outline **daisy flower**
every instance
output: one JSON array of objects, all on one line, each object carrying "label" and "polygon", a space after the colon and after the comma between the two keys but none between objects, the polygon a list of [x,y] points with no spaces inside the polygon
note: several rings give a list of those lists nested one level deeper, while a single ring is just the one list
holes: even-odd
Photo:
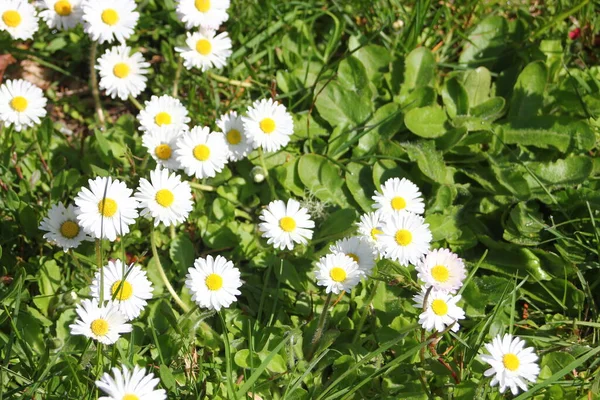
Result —
[{"label": "daisy flower", "polygon": [[383,234],[382,228],[383,224],[382,219],[383,215],[375,212],[371,212],[361,215],[360,220],[357,224],[358,228],[358,236],[364,240],[370,245],[375,256],[380,256],[380,244],[377,239],[378,235]]},{"label": "daisy flower", "polygon": [[286,248],[291,251],[296,243],[307,244],[312,237],[315,224],[311,219],[306,208],[301,207],[299,202],[293,199],[289,199],[287,205],[281,200],[273,200],[261,213],[259,217],[263,222],[259,223],[259,230],[263,233],[262,236],[268,239],[267,244],[273,244],[275,248],[282,250]]},{"label": "daisy flower", "polygon": [[227,145],[229,150],[228,157],[230,161],[237,161],[242,159],[248,155],[253,150],[253,146],[245,132],[242,117],[238,115],[235,111],[232,111],[222,116],[217,122],[217,125],[224,134]]},{"label": "daisy flower", "polygon": [[83,187],[77,195],[74,201],[77,207],[76,211],[78,222],[85,232],[96,238],[106,238],[111,241],[115,240],[117,235],[123,235],[129,233],[129,225],[134,223],[138,215],[138,201],[131,196],[132,192],[122,181],[108,177],[98,177],[94,180],[88,180],[89,188]]},{"label": "daisy flower", "polygon": [[466,276],[465,266],[462,259],[447,249],[438,249],[429,252],[421,261],[416,264],[416,270],[418,273],[418,278],[424,282],[426,287],[432,286],[436,289],[454,293],[461,287]]},{"label": "daisy flower", "polygon": [[100,88],[106,90],[107,94],[113,99],[118,96],[122,100],[126,100],[130,94],[135,99],[146,87],[146,75],[148,72],[149,63],[145,61],[141,53],[137,52],[130,55],[132,49],[124,44],[107,49],[105,53],[98,59],[98,63],[95,67],[99,72],[101,78],[99,84]]},{"label": "daisy flower", "polygon": [[152,373],[146,375],[146,371],[136,365],[130,373],[126,366],[122,365],[120,369],[116,368],[112,368],[113,376],[105,372],[102,377],[95,383],[98,388],[109,396],[100,396],[98,400],[164,400],[167,398],[165,390],[161,389],[155,390],[155,388],[159,382],[159,379],[154,377]]},{"label": "daisy flower", "polygon": [[358,236],[351,237],[339,240],[329,248],[331,252],[335,254],[338,253],[345,254],[354,260],[364,275],[369,276],[374,268],[375,262],[372,249],[368,243]]},{"label": "daisy flower", "polygon": [[194,263],[194,266],[188,269],[185,284],[192,295],[192,300],[196,302],[200,307],[218,311],[223,307],[227,308],[232,302],[236,301],[236,297],[242,293],[237,289],[243,284],[240,278],[240,271],[234,267],[232,262],[221,256],[213,257],[209,255],[205,258],[197,258]]},{"label": "daisy flower", "polygon": [[149,153],[159,166],[173,170],[179,169],[180,165],[176,157],[175,151],[177,148],[177,142],[183,133],[175,131],[163,131],[165,132],[148,131],[142,135],[142,144],[147,148]]},{"label": "daisy flower", "polygon": [[140,129],[145,132],[160,133],[172,132],[179,133],[188,130],[188,124],[190,120],[187,110],[180,100],[168,95],[152,96],[150,100],[145,102],[145,108],[138,114],[137,118],[140,123]]},{"label": "daisy flower", "polygon": [[[430,331],[434,329],[442,333],[447,327],[452,325],[451,331],[457,332],[459,328],[458,320],[464,319],[465,315],[464,310],[455,304],[461,299],[460,295],[453,296],[447,292],[434,289],[429,290],[428,288],[422,287],[421,292],[413,297],[415,307],[425,310],[419,315],[419,322],[425,330]],[[425,298],[428,290],[427,302],[425,305]]]},{"label": "daisy flower", "polygon": [[213,68],[220,68],[226,66],[226,61],[232,53],[232,44],[227,32],[222,32],[218,34],[213,30],[201,28],[198,32],[193,33],[187,32],[186,47],[176,47],[175,50],[180,53],[184,60],[184,65],[187,69],[198,68],[203,72]]},{"label": "daisy flower", "polygon": [[81,0],[43,0],[41,4],[43,11],[40,12],[40,16],[44,19],[50,28],[56,28],[61,30],[65,30],[73,28],[79,24],[82,20],[83,11],[81,7]]},{"label": "daisy flower", "polygon": [[122,333],[127,333],[132,331],[132,326],[128,323],[125,315],[111,302],[107,302],[105,306],[99,306],[97,301],[84,299],[77,307],[76,310],[78,316],[74,324],[69,325],[72,335],[83,335],[108,345],[116,342]]},{"label": "daisy flower", "polygon": [[506,333],[503,337],[499,335],[495,337],[491,343],[485,344],[485,347],[490,355],[485,354],[480,356],[483,361],[491,365],[491,368],[484,372],[485,377],[494,376],[490,384],[492,387],[499,384],[500,393],[504,393],[509,387],[513,395],[517,395],[520,389],[527,392],[527,381],[534,383],[537,379],[540,369],[537,363],[538,357],[535,353],[535,349],[531,347],[525,348],[525,341]]},{"label": "daisy flower", "polygon": [[411,264],[416,264],[420,259],[429,249],[430,243],[432,239],[432,235],[427,225],[422,217],[406,211],[405,212],[395,213],[386,216],[386,220],[383,225],[382,234],[377,235],[377,239],[386,258],[397,261],[404,266]]},{"label": "daisy flower", "polygon": [[203,27],[217,29],[223,22],[227,21],[228,17],[227,9],[230,7],[230,0],[178,0],[176,11],[180,20],[185,23],[187,29],[191,29],[197,27]]},{"label": "daisy flower", "polygon": [[290,137],[293,133],[294,128],[292,116],[288,113],[285,106],[276,102],[271,99],[262,99],[254,102],[247,112],[247,117],[242,117],[246,134],[247,134],[255,147],[263,147],[266,152],[273,152],[288,144]]},{"label": "daisy flower", "polygon": [[115,39],[123,44],[133,33],[139,17],[139,13],[135,11],[136,5],[135,0],[83,0],[82,4],[84,25],[85,30],[92,39],[101,43],[107,42],[112,43]]},{"label": "daisy flower", "polygon": [[[125,316],[128,321],[138,317],[147,304],[147,300],[152,298],[152,285],[147,277],[145,272],[138,266],[131,265],[127,267],[118,259],[114,261],[109,261],[107,265],[103,267],[103,298],[112,300],[115,307]],[[101,289],[101,271],[97,271],[91,285],[91,295],[94,300],[99,301]]]},{"label": "daisy flower", "polygon": [[184,132],[177,141],[176,158],[180,165],[188,175],[193,175],[198,178],[202,178],[213,177],[223,169],[227,161],[228,149],[222,134],[215,132],[211,132],[209,128],[199,126],[194,128],[189,132]]},{"label": "daisy flower", "polygon": [[363,276],[363,272],[359,268],[357,262],[350,257],[342,253],[327,254],[319,260],[316,265],[317,268],[315,272],[318,285],[325,286],[326,293],[331,293],[338,294],[342,291],[350,291],[360,280]]},{"label": "daisy flower", "polygon": [[27,81],[19,79],[17,80],[8,80],[0,86],[0,121],[7,125],[14,125],[15,131],[20,132],[23,128],[30,127],[40,124],[41,120],[46,114],[45,108],[47,101],[41,89]]},{"label": "daisy flower", "polygon": [[0,30],[7,31],[13,39],[19,39],[24,40],[32,38],[34,33],[38,30],[38,19],[36,15],[36,11],[33,5],[29,4],[27,0],[2,0],[0,3]]},{"label": "daisy flower", "polygon": [[393,213],[401,211],[406,211],[418,214],[424,214],[424,204],[421,193],[417,185],[405,178],[400,179],[395,177],[387,180],[381,187],[381,193],[376,191],[372,198],[376,203],[372,206],[379,212],[388,213]]},{"label": "daisy flower", "polygon": [[70,204],[66,209],[61,201],[51,207],[47,215],[42,221],[39,228],[47,232],[43,237],[50,242],[62,247],[65,253],[68,249],[78,247],[83,240],[89,240],[90,238],[78,224],[74,206]]},{"label": "daisy flower", "polygon": [[141,211],[140,215],[144,216],[148,215],[154,218],[154,226],[157,226],[161,222],[166,225],[176,225],[185,221],[193,207],[192,196],[190,185],[186,181],[182,181],[179,175],[172,173],[167,169],[158,169],[150,172],[150,181],[144,178],[140,179],[139,188],[135,195],[136,199],[140,202]]}]

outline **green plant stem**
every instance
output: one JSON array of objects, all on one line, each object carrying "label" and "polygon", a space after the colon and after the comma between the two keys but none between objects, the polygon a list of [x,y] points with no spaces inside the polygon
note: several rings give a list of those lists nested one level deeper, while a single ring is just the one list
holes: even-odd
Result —
[{"label": "green plant stem", "polygon": [[311,360],[324,331],[326,322],[329,305],[331,301],[332,296],[332,292],[328,293],[328,294],[324,304],[322,312],[318,322],[317,328],[314,334],[312,341],[311,347],[306,360]]},{"label": "green plant stem", "polygon": [[180,57],[178,61],[177,68],[173,84],[172,95],[174,98],[178,98],[178,87],[181,76],[183,65],[182,58]]},{"label": "green plant stem", "polygon": [[170,228],[170,236],[173,241],[176,237],[176,234],[175,225],[170,225],[169,230]]},{"label": "green plant stem", "polygon": [[352,344],[355,344],[359,338],[363,327],[369,312],[370,305],[371,305],[381,283],[380,281],[376,281],[371,293],[368,298],[362,313],[361,318],[356,329],[352,342]]},{"label": "green plant stem", "polygon": [[215,74],[211,72],[208,72],[208,77],[218,82],[229,84],[234,86],[238,86],[246,88],[249,88],[253,86],[251,82],[245,82],[237,80],[233,80],[226,77]]},{"label": "green plant stem", "polygon": [[189,182],[190,186],[193,188],[203,191],[216,191],[216,188],[212,186],[202,184],[194,182]]},{"label": "green plant stem", "polygon": [[102,128],[105,129],[106,123],[103,110],[101,105],[99,89],[98,88],[98,82],[95,67],[97,51],[97,42],[93,41],[91,46],[89,64],[90,62],[90,88],[94,101],[95,106],[95,110]]},{"label": "green plant stem", "polygon": [[102,256],[101,239],[96,239],[95,243],[95,247],[96,261],[98,269],[100,273],[100,284],[99,303],[103,305],[104,297],[104,273],[102,261]]},{"label": "green plant stem", "polygon": [[[226,320],[224,314],[225,310],[223,308],[218,314],[222,325],[223,331],[223,337],[225,353],[226,365],[226,371],[227,377],[226,377],[229,393],[229,398],[237,399],[237,395],[235,389],[233,385],[233,375],[231,359],[230,346],[228,335],[228,332],[226,324]],[[252,353],[250,357],[253,357]]]},{"label": "green plant stem", "polygon": [[261,147],[258,148],[259,159],[262,169],[264,170],[265,178],[269,187],[272,197],[275,197],[275,192],[274,187],[272,182],[265,162],[264,155],[263,151]]},{"label": "green plant stem", "polygon": [[138,110],[142,110],[144,108],[140,102],[132,96],[130,94],[129,99],[134,105]]}]

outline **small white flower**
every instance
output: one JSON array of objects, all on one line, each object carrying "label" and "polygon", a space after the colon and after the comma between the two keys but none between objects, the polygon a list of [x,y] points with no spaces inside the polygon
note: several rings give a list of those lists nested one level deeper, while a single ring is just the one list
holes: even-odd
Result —
[{"label": "small white flower", "polygon": [[27,81],[19,79],[17,80],[8,80],[0,86],[0,121],[7,125],[14,125],[15,131],[20,132],[23,128],[30,127],[40,124],[41,120],[46,114],[45,108],[47,101],[41,89]]},{"label": "small white flower", "polygon": [[161,389],[155,390],[155,388],[159,382],[159,379],[154,377],[152,373],[146,375],[145,370],[135,365],[133,371],[128,370],[126,366],[122,365],[121,370],[117,368],[112,368],[113,376],[105,372],[102,377],[95,383],[98,388],[109,396],[100,396],[98,400],[164,400],[167,398],[165,390]]},{"label": "small white flower", "polygon": [[262,236],[268,239],[266,243],[271,244],[276,248],[282,250],[286,248],[292,250],[295,243],[307,244],[312,237],[315,224],[311,219],[306,208],[301,207],[299,202],[293,199],[289,199],[287,205],[281,200],[273,200],[261,213],[259,219],[264,222],[259,223],[259,229],[263,234]]},{"label": "small white flower", "polygon": [[428,251],[432,237],[428,224],[424,223],[424,219],[420,216],[404,211],[387,215],[383,225],[382,234],[377,235],[377,239],[386,258],[398,261],[401,265],[416,264],[424,254]]},{"label": "small white flower", "polygon": [[85,299],[79,304],[76,309],[78,316],[74,323],[69,326],[72,335],[83,335],[108,345],[116,342],[122,333],[127,333],[132,331],[132,326],[128,324],[125,315],[111,302],[107,302],[105,306],[100,307],[95,300],[89,300]]},{"label": "small white flower", "polygon": [[62,247],[65,253],[68,249],[78,247],[83,240],[90,240],[89,237],[79,225],[77,219],[74,206],[70,204],[66,209],[61,201],[51,207],[47,215],[42,221],[40,225],[40,229],[48,232],[44,236],[45,239]]},{"label": "small white flower", "polygon": [[288,113],[285,106],[276,102],[271,99],[262,99],[254,102],[252,106],[248,109],[246,117],[242,117],[246,133],[255,146],[253,147],[263,147],[266,152],[274,152],[287,145],[294,130],[293,120],[292,116]]},{"label": "small white flower", "polygon": [[225,137],[225,140],[229,150],[228,157],[230,161],[237,161],[242,159],[248,155],[253,149],[252,143],[245,132],[242,117],[238,115],[234,110],[222,116],[217,122],[217,126],[221,129]]},{"label": "small white flower", "polygon": [[424,309],[419,316],[419,322],[425,330],[430,331],[434,329],[442,333],[447,327],[452,325],[451,331],[457,332],[459,328],[458,320],[464,319],[465,315],[464,310],[455,304],[461,299],[460,295],[453,296],[445,291],[439,291],[435,289],[431,289],[427,298],[427,303],[424,305],[426,294],[429,289],[422,287],[421,292],[413,297],[415,307]]},{"label": "small white flower", "polygon": [[138,52],[131,54],[131,48],[125,45],[119,45],[108,49],[98,60],[98,65],[94,66],[99,72],[100,78],[99,87],[105,90],[110,97],[114,99],[118,96],[122,100],[126,100],[130,94],[135,99],[146,87],[146,75],[148,72],[149,63],[144,61],[142,54]]},{"label": "small white flower", "polygon": [[145,108],[138,114],[137,118],[140,123],[140,129],[145,132],[158,133],[174,132],[178,134],[188,130],[188,124],[190,120],[188,116],[188,111],[179,99],[166,95],[159,96],[152,96],[150,100],[145,102]]},{"label": "small white flower", "polygon": [[2,0],[0,3],[0,31],[7,31],[13,39],[19,39],[24,40],[32,38],[34,33],[38,31],[38,19],[36,15],[36,11],[33,5],[29,4],[27,0]]},{"label": "small white flower", "polygon": [[343,291],[350,291],[360,280],[364,275],[356,262],[348,256],[342,253],[337,253],[333,254],[328,254],[320,259],[316,264],[317,268],[315,272],[318,285],[326,287],[326,293],[332,293],[337,294]]},{"label": "small white flower", "polygon": [[101,43],[108,42],[110,43],[116,40],[123,43],[134,33],[134,29],[139,18],[139,13],[135,11],[136,5],[135,0],[83,0],[82,4],[84,25],[85,30],[92,39]]},{"label": "small white flower", "polygon": [[197,27],[203,27],[216,29],[229,18],[227,11],[230,5],[230,0],[178,0],[176,11],[180,20],[185,23],[187,29],[191,29]]},{"label": "small white flower", "polygon": [[221,68],[225,66],[228,59],[232,52],[232,44],[227,32],[222,32],[218,34],[213,30],[207,29],[201,29],[197,32],[193,33],[187,32],[186,47],[176,47],[175,50],[180,53],[184,60],[184,65],[187,69],[198,68],[203,72],[213,68]]},{"label": "small white flower", "polygon": [[416,264],[416,270],[418,273],[418,278],[424,282],[426,287],[432,286],[436,289],[454,293],[463,285],[463,281],[466,277],[466,270],[462,259],[447,249],[437,249],[429,252],[421,261]]},{"label": "small white flower", "polygon": [[138,190],[135,195],[136,199],[140,202],[140,207],[143,208],[140,214],[142,216],[151,216],[154,220],[154,225],[157,226],[161,222],[166,225],[176,225],[185,221],[193,207],[191,188],[188,182],[181,180],[180,176],[174,173],[171,174],[168,169],[159,169],[150,172],[150,181],[141,177]]},{"label": "small white flower", "polygon": [[138,201],[131,196],[132,192],[123,182],[109,177],[98,177],[94,180],[88,180],[89,188],[83,187],[74,200],[77,207],[76,210],[78,222],[85,232],[96,238],[106,238],[111,241],[115,240],[117,235],[123,235],[129,233],[129,225],[134,223],[138,215]]},{"label": "small white flower", "polygon": [[[117,260],[113,261],[109,261],[107,265],[103,267],[103,298],[106,300],[112,300],[115,307],[122,312],[129,321],[139,316],[147,304],[147,300],[152,298],[152,294],[153,288],[144,271],[138,266],[131,265],[126,267],[121,260]],[[101,285],[101,272],[97,271],[91,285],[91,295],[93,299],[99,302]]]},{"label": "small white flower", "polygon": [[424,214],[424,204],[421,193],[417,185],[405,178],[400,179],[395,177],[387,180],[381,187],[382,193],[376,191],[372,198],[376,203],[372,205],[379,212],[388,213],[394,213],[402,211],[406,211],[418,214]]},{"label": "small white flower", "polygon": [[221,256],[214,258],[209,255],[205,258],[200,258],[196,259],[193,267],[189,268],[185,284],[192,295],[192,300],[196,302],[200,307],[218,311],[222,308],[227,308],[232,302],[236,301],[236,297],[242,293],[237,289],[243,284],[240,278],[240,271],[234,267],[233,263]]},{"label": "small white flower", "polygon": [[491,343],[485,344],[485,347],[490,355],[484,354],[480,356],[483,361],[490,364],[492,367],[484,372],[485,377],[493,376],[490,386],[495,386],[499,384],[500,393],[504,393],[509,387],[513,395],[517,395],[520,389],[527,392],[527,381],[534,383],[536,382],[540,369],[537,363],[538,357],[535,353],[535,349],[531,347],[525,348],[525,341],[506,333],[504,337],[496,336]]},{"label": "small white flower", "polygon": [[211,132],[209,128],[199,126],[194,128],[189,132],[183,133],[177,142],[176,158],[180,165],[188,175],[193,175],[198,178],[208,178],[213,177],[222,170],[227,162],[227,158],[228,150],[223,135],[217,132]]},{"label": "small white flower", "polygon": [[372,249],[373,253],[376,257],[380,255],[380,244],[377,239],[378,235],[382,234],[383,223],[382,220],[383,215],[381,213],[372,212],[361,215],[359,223],[357,223],[358,229],[358,235],[364,240],[369,243]]},{"label": "small white flower", "polygon": [[177,143],[183,132],[171,131],[158,132],[154,131],[148,131],[142,135],[142,144],[147,148],[149,153],[159,166],[173,170],[179,169],[180,165],[176,157]]},{"label": "small white flower", "polygon": [[81,7],[81,0],[43,0],[41,3],[43,9],[40,14],[50,28],[56,28],[61,30],[65,30],[73,28],[82,22],[83,9]]},{"label": "small white flower", "polygon": [[372,249],[368,243],[359,236],[352,237],[339,240],[329,248],[331,252],[335,254],[338,253],[344,254],[350,257],[357,263],[359,268],[365,276],[370,276],[375,264],[375,262]]}]

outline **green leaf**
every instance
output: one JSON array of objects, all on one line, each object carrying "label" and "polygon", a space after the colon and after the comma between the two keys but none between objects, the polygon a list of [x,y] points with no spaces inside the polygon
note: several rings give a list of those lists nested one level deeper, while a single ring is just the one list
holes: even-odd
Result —
[{"label": "green leaf", "polygon": [[361,207],[363,211],[368,212],[372,211],[372,202],[371,197],[376,188],[373,185],[371,168],[367,166],[352,162],[347,165],[345,177],[346,184],[349,190],[356,201]]},{"label": "green leaf", "polygon": [[193,244],[187,235],[181,234],[171,242],[169,250],[169,255],[174,266],[180,271],[187,271],[187,269],[193,265],[195,256],[195,252]]},{"label": "green leaf", "polygon": [[[369,82],[365,68],[359,59],[353,56],[350,56],[341,61],[338,68],[337,80],[342,87],[351,91],[356,92],[362,95],[362,91],[369,91]],[[371,93],[367,93],[367,96],[371,97]]]},{"label": "green leaf", "polygon": [[171,370],[167,365],[161,364],[159,368],[159,373],[161,380],[161,384],[165,386],[169,391],[173,391],[177,390],[177,383],[175,378]]},{"label": "green leaf", "polygon": [[473,117],[477,117],[485,120],[489,120],[493,121],[501,117],[505,104],[504,98],[500,97],[494,97],[487,100],[472,108],[471,107],[470,113]]},{"label": "green leaf", "polygon": [[543,97],[548,78],[548,71],[546,65],[540,61],[529,63],[519,76],[517,82],[514,87],[510,105],[509,118],[514,119],[523,119],[537,116],[541,109],[543,104]]},{"label": "green leaf", "polygon": [[337,82],[333,81],[323,88],[322,84],[316,87],[315,94],[315,105],[320,116],[326,120],[330,125],[335,126],[345,124],[357,125],[365,121],[371,114],[373,107],[373,103],[369,97],[361,96],[355,92],[350,91]]},{"label": "green leaf", "polygon": [[435,75],[436,65],[435,59],[430,50],[424,47],[419,47],[409,53],[405,60],[404,81],[401,88],[401,97],[405,97],[410,92],[419,87],[432,86]]},{"label": "green leaf", "polygon": [[457,115],[464,115],[468,114],[469,108],[469,100],[467,92],[463,85],[459,82],[457,78],[451,78],[445,82],[442,92],[443,101],[449,116],[453,118]]},{"label": "green leaf", "polygon": [[584,182],[591,174],[593,167],[593,162],[589,157],[583,156],[576,156],[565,159],[560,159],[554,162],[528,162],[526,164],[543,184],[549,185],[554,187],[558,186],[573,185]]},{"label": "green leaf", "polygon": [[467,93],[470,107],[474,107],[485,101],[490,97],[491,81],[491,73],[486,67],[479,67],[475,69],[465,72],[462,76],[462,83]]},{"label": "green leaf", "polygon": [[372,118],[367,121],[365,125],[365,130],[367,130],[358,141],[358,145],[353,150],[353,156],[361,156],[371,152],[383,139],[389,139],[403,127],[403,115],[397,103],[392,102],[384,105],[376,110]]},{"label": "green leaf", "polygon": [[408,143],[401,144],[408,154],[411,161],[416,162],[419,168],[423,174],[435,182],[443,184],[453,184],[454,182],[451,169],[447,168],[440,152],[436,150],[432,141],[423,141],[416,144]]},{"label": "green leaf", "polygon": [[431,106],[431,107],[416,108],[409,111],[405,116],[404,121],[409,130],[420,137],[429,138],[434,138],[442,136],[447,130],[445,124],[447,120],[447,117],[443,109]]},{"label": "green leaf", "polygon": [[467,64],[471,66],[480,65],[490,66],[494,64],[506,47],[507,43],[508,29],[508,25],[505,19],[499,16],[490,16],[481,21],[470,34],[461,54],[458,61],[462,64]]},{"label": "green leaf", "polygon": [[299,175],[302,182],[314,196],[323,201],[343,206],[347,204],[344,194],[342,190],[343,182],[341,178],[341,168],[322,156],[314,154],[306,154],[301,157],[298,166]]},{"label": "green leaf", "polygon": [[540,116],[521,120],[513,120],[506,124],[502,125],[501,135],[505,144],[518,144],[526,146],[532,146],[540,148],[555,148],[564,153],[572,149],[576,149],[582,151],[587,151],[593,148],[595,141],[595,136],[589,125],[584,121],[579,121],[569,117]]},{"label": "green leaf", "polygon": [[387,69],[391,59],[389,51],[385,48],[381,46],[373,44],[362,47],[354,53],[354,56],[361,61],[364,66],[369,79],[374,82],[379,82],[383,75],[383,72]]},{"label": "green leaf", "polygon": [[329,215],[322,225],[322,228],[316,233],[315,239],[325,238],[330,236],[341,235],[353,228],[353,225],[356,218],[356,210],[347,208],[349,209],[341,209],[336,211]]}]

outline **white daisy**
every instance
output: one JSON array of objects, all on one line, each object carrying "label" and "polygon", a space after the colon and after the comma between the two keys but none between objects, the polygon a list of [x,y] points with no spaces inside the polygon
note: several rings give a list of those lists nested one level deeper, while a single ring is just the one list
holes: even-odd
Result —
[{"label": "white daisy", "polygon": [[122,333],[127,333],[132,331],[132,326],[128,323],[125,315],[111,302],[107,302],[105,306],[100,307],[95,300],[89,300],[85,299],[77,306],[76,311],[78,316],[74,323],[69,326],[72,335],[83,335],[108,345],[116,342]]},{"label": "white daisy", "polygon": [[228,157],[230,161],[237,161],[242,159],[248,155],[253,150],[253,146],[245,132],[242,117],[238,115],[234,110],[222,116],[217,122],[217,125],[224,134],[229,151]]},{"label": "white daisy", "polygon": [[432,239],[432,235],[427,225],[422,217],[409,212],[404,211],[387,215],[383,225],[382,234],[377,235],[377,239],[386,258],[398,261],[401,265],[416,264],[420,259],[429,249],[430,243]]},{"label": "white daisy", "polygon": [[417,185],[405,178],[400,179],[395,177],[387,180],[381,187],[381,193],[377,191],[372,198],[376,203],[372,205],[378,212],[389,213],[393,213],[401,211],[406,211],[418,214],[424,214],[424,204],[422,195]]},{"label": "white daisy", "polygon": [[232,302],[236,301],[236,297],[242,293],[237,289],[243,284],[240,278],[240,271],[234,267],[232,262],[221,256],[214,258],[209,255],[205,258],[200,258],[196,259],[193,267],[189,268],[185,284],[192,295],[192,300],[196,302],[200,307],[218,311],[223,307],[227,308]]},{"label": "white daisy", "polygon": [[159,166],[173,170],[176,170],[180,168],[180,164],[177,160],[175,152],[177,148],[177,142],[183,133],[174,131],[155,132],[157,131],[150,131],[142,134],[142,144],[147,148],[149,153]]},{"label": "white daisy", "polygon": [[185,221],[193,207],[191,188],[188,182],[181,180],[180,176],[174,173],[171,174],[168,169],[159,169],[150,172],[150,181],[144,178],[140,179],[139,188],[135,195],[136,199],[140,201],[140,207],[143,208],[140,214],[142,216],[150,215],[154,219],[154,225],[157,226],[161,222],[166,225],[176,225]]},{"label": "white daisy", "polygon": [[342,253],[336,253],[334,254],[328,254],[320,259],[316,265],[317,268],[315,272],[318,285],[326,287],[326,293],[332,293],[337,294],[343,291],[350,291],[360,280],[364,275],[360,269],[356,261],[350,257]]},{"label": "white daisy", "polygon": [[188,124],[190,120],[187,110],[180,100],[168,95],[152,96],[150,100],[145,102],[145,108],[138,114],[137,118],[140,123],[140,128],[142,131],[156,133],[174,132],[178,134],[184,131],[188,130]]},{"label": "white daisy", "polygon": [[7,31],[13,39],[19,39],[24,40],[32,38],[34,33],[38,30],[38,19],[36,15],[36,11],[33,5],[29,4],[27,0],[2,0],[0,3],[0,31]]},{"label": "white daisy", "polygon": [[306,208],[301,207],[299,202],[293,199],[289,199],[287,205],[281,200],[273,200],[261,213],[259,217],[263,222],[259,223],[259,230],[263,233],[262,236],[268,239],[266,243],[271,244],[276,248],[282,250],[286,248],[292,250],[295,243],[307,244],[312,237],[315,224],[311,219]]},{"label": "white daisy", "polygon": [[358,228],[358,235],[370,245],[375,256],[380,256],[380,244],[377,239],[378,235],[383,233],[382,229],[383,225],[382,219],[383,215],[381,213],[372,212],[361,215],[360,220],[357,224]]},{"label": "white daisy", "polygon": [[[147,304],[147,300],[152,298],[152,285],[147,277],[145,272],[138,266],[131,265],[127,267],[118,259],[114,261],[109,261],[107,265],[103,267],[103,298],[106,300],[111,299],[115,307],[121,311],[129,321],[139,316]],[[90,287],[91,295],[94,300],[99,301],[101,288],[101,272],[97,271]]]},{"label": "white daisy", "polygon": [[466,276],[466,272],[464,262],[458,256],[447,249],[437,249],[431,251],[421,260],[416,265],[416,270],[418,273],[418,278],[424,282],[426,287],[432,286],[436,289],[454,293],[461,287]]},{"label": "white daisy", "polygon": [[84,25],[85,30],[92,39],[101,43],[108,42],[110,43],[116,40],[123,43],[134,33],[134,29],[139,18],[139,13],[135,11],[136,5],[135,0],[83,0],[82,4]]},{"label": "white daisy", "polygon": [[223,169],[227,161],[228,150],[223,135],[217,132],[211,132],[209,128],[199,126],[194,128],[189,132],[184,132],[177,141],[176,158],[180,165],[188,175],[193,175],[198,178],[202,178],[213,177]]},{"label": "white daisy", "polygon": [[115,240],[117,235],[123,235],[129,233],[129,225],[134,223],[138,215],[138,201],[131,196],[132,192],[122,181],[108,177],[98,177],[94,180],[88,180],[89,188],[83,187],[74,200],[77,207],[76,211],[79,224],[86,232],[95,238],[106,238],[111,241]]},{"label": "white daisy", "polygon": [[132,49],[124,44],[107,49],[105,53],[98,59],[98,63],[95,67],[99,72],[100,78],[99,87],[105,90],[110,97],[114,99],[118,96],[122,100],[126,100],[130,94],[135,99],[146,87],[146,75],[148,72],[149,63],[145,61],[141,53],[137,52],[130,55]]},{"label": "white daisy", "polygon": [[[424,309],[419,316],[419,322],[425,330],[430,331],[434,329],[442,333],[448,326],[452,326],[450,331],[457,332],[460,326],[457,321],[465,318],[465,314],[462,308],[455,304],[461,299],[460,295],[454,296],[444,291],[433,289],[429,290],[428,288],[422,287],[421,292],[413,297],[415,307]],[[428,290],[427,302],[425,304],[425,298]]]},{"label": "white daisy", "polygon": [[198,32],[193,33],[187,32],[186,47],[176,47],[175,50],[180,53],[184,60],[184,65],[187,69],[198,68],[203,72],[213,68],[220,68],[225,66],[227,60],[232,52],[232,44],[227,32],[222,32],[218,34],[213,30],[201,28]]},{"label": "white daisy", "polygon": [[132,372],[129,371],[126,366],[122,365],[121,370],[117,368],[112,368],[113,376],[105,372],[102,377],[95,383],[98,388],[109,396],[100,396],[97,400],[164,400],[167,398],[165,390],[161,389],[155,390],[155,388],[159,382],[159,379],[154,377],[152,373],[146,375],[145,370],[135,365]]},{"label": "white daisy", "polygon": [[271,99],[262,99],[254,102],[247,112],[247,117],[242,117],[246,133],[255,146],[253,147],[263,147],[266,152],[273,152],[288,144],[291,135],[293,134],[294,128],[292,116],[288,113],[285,106],[276,102]]},{"label": "white daisy", "polygon": [[230,5],[230,0],[178,0],[176,11],[180,20],[185,23],[187,29],[191,29],[195,27],[203,27],[216,29],[229,18],[227,11]]},{"label": "white daisy", "polygon": [[346,255],[353,259],[357,263],[359,268],[365,276],[369,276],[374,268],[375,262],[372,249],[368,243],[359,236],[352,237],[339,240],[329,248],[331,253],[341,253]]},{"label": "white daisy", "polygon": [[73,28],[82,22],[83,9],[81,7],[82,0],[42,0],[41,5],[43,10],[40,12],[40,16],[44,19],[49,27],[64,30]]},{"label": "white daisy", "polygon": [[65,253],[68,249],[78,247],[83,240],[90,240],[89,237],[79,225],[77,219],[74,206],[70,204],[66,209],[61,201],[51,207],[47,215],[42,221],[39,228],[47,232],[43,237],[50,242],[62,247]]},{"label": "white daisy", "polygon": [[527,381],[534,383],[537,379],[540,369],[536,362],[538,358],[533,347],[529,347],[525,348],[525,341],[506,333],[502,339],[500,335],[496,336],[491,343],[485,344],[485,347],[491,355],[480,355],[481,359],[492,367],[484,372],[485,377],[494,376],[490,384],[492,387],[499,384],[500,393],[504,393],[509,387],[513,395],[517,395],[520,389],[527,392]]},{"label": "white daisy", "polygon": [[46,108],[47,100],[40,88],[25,80],[19,79],[17,80],[8,80],[0,86],[0,121],[7,125],[14,125],[15,131],[20,132],[23,128],[30,127],[40,124],[41,120],[46,114]]}]

